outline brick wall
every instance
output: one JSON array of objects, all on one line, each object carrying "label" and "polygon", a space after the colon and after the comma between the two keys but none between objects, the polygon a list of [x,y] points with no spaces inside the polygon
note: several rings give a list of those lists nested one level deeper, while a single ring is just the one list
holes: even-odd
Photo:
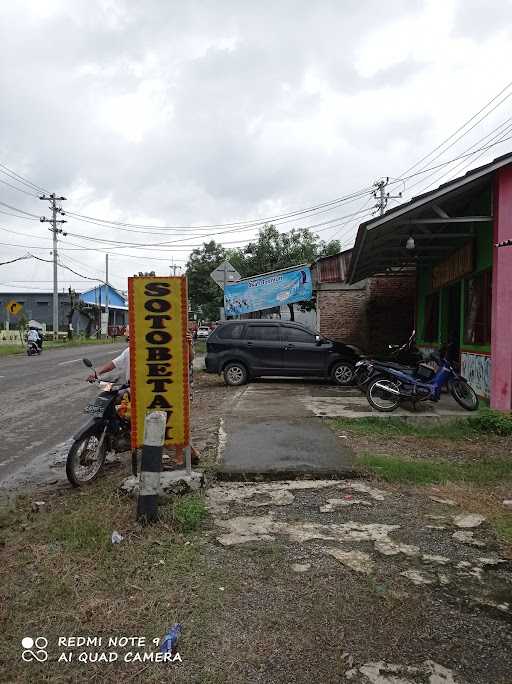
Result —
[{"label": "brick wall", "polygon": [[407,276],[369,278],[363,285],[358,284],[357,288],[341,285],[319,285],[316,295],[317,299],[317,313],[320,332],[329,338],[356,345],[368,353],[383,353],[389,344],[402,343],[408,339],[414,324],[415,277]]},{"label": "brick wall", "polygon": [[367,345],[368,334],[367,325],[367,316],[366,312],[368,299],[367,284],[363,289],[343,288],[319,288],[316,294],[317,318],[320,332],[330,339],[346,342],[365,349]]},{"label": "brick wall", "polygon": [[369,300],[367,310],[369,325],[369,347],[372,351],[379,352],[385,351],[388,344],[401,344],[408,339],[414,327],[414,319],[416,288],[416,276],[390,276],[389,277],[371,278],[369,282]]}]

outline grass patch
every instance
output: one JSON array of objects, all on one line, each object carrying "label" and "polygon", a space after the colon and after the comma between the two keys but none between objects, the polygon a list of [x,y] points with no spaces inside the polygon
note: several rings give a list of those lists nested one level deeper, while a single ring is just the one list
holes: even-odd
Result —
[{"label": "grass patch", "polygon": [[196,495],[188,495],[171,500],[171,518],[174,525],[177,530],[185,532],[195,531],[200,525],[207,515],[207,509],[203,497]]},{"label": "grass patch", "polygon": [[348,430],[357,435],[398,436],[413,436],[427,438],[460,439],[468,435],[468,426],[466,420],[457,420],[444,423],[438,423],[427,421],[423,424],[419,424],[396,417],[382,418],[369,418],[351,419],[339,418],[332,421],[333,427],[338,430]]},{"label": "grass patch", "polygon": [[440,461],[422,460],[410,461],[391,457],[366,455],[360,459],[359,463],[366,467],[369,471],[385,481],[423,485],[462,481],[474,483],[481,485],[490,485],[512,480],[512,460],[497,460],[472,463],[456,463]]},{"label": "grass patch", "polygon": [[512,515],[501,515],[495,516],[492,520],[498,536],[499,537],[509,544],[512,544]]},{"label": "grass patch", "polygon": [[5,356],[20,353],[24,353],[25,349],[22,345],[0,345],[0,356]]},{"label": "grass patch", "polygon": [[48,529],[49,544],[60,544],[64,550],[73,551],[95,551],[107,548],[111,543],[109,530],[101,520],[92,518],[85,518],[81,515],[74,513],[61,516],[55,516]]},{"label": "grass patch", "polygon": [[[110,344],[114,342],[113,338],[103,339],[75,338],[72,340],[56,341],[45,341],[43,345],[43,351],[54,348],[65,348],[82,346],[87,345],[99,345]],[[26,344],[14,344],[12,345],[0,345],[0,357],[16,354],[26,354]],[[125,341],[123,336],[116,339],[117,343]]]},{"label": "grass patch", "polygon": [[414,436],[423,438],[457,440],[462,439],[472,434],[476,436],[481,435],[512,436],[512,415],[503,413],[485,408],[467,419],[459,419],[447,422],[426,421],[423,425],[396,417],[351,419],[339,418],[332,421],[333,427],[338,430],[348,430],[357,435],[398,436]]}]

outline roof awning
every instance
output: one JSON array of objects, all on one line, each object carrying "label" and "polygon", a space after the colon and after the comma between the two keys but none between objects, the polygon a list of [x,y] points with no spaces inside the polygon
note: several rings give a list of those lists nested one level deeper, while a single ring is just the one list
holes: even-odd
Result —
[{"label": "roof awning", "polygon": [[[475,236],[480,224],[492,222],[492,194],[490,190],[494,172],[512,162],[512,154],[508,154],[470,172],[387,212],[383,215],[361,224],[359,228],[349,269],[348,282],[354,283],[374,275],[400,274],[414,272],[418,265],[436,262],[446,257],[461,247]],[[406,249],[408,237],[414,238],[414,249]]]}]

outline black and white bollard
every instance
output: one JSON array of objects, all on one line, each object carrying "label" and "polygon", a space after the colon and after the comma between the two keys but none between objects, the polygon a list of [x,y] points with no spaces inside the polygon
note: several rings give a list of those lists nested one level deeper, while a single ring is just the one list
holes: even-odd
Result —
[{"label": "black and white bollard", "polygon": [[146,415],[144,426],[144,443],[142,451],[141,464],[139,479],[139,491],[137,507],[137,520],[143,524],[154,522],[158,519],[158,498],[160,491],[160,475],[162,468],[162,458],[167,416],[164,411],[155,411]]}]

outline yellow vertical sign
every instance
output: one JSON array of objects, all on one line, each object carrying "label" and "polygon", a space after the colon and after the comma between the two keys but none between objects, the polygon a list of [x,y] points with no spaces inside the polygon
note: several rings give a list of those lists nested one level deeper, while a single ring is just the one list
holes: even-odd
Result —
[{"label": "yellow vertical sign", "polygon": [[190,429],[189,412],[189,381],[187,327],[188,323],[187,286],[186,277],[129,277],[129,302],[131,385],[132,447],[137,448],[143,445],[145,415],[151,411],[160,410],[167,412],[165,444],[169,446],[188,446]]}]

